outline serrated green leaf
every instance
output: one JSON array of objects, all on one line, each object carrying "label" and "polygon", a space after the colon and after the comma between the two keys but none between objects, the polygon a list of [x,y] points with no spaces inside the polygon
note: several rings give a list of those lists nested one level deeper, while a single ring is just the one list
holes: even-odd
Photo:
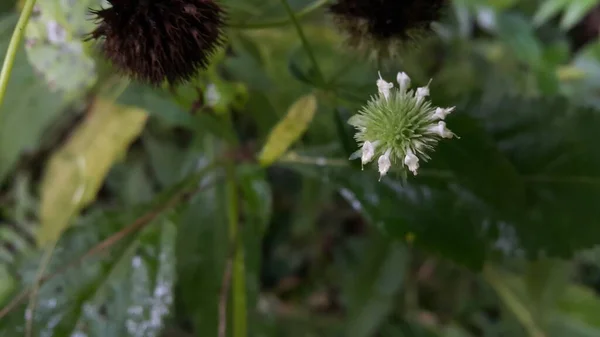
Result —
[{"label": "serrated green leaf", "polygon": [[[173,207],[180,204],[191,191],[195,191],[213,166],[210,166],[187,177],[171,188],[158,196],[149,204],[106,212],[92,211],[62,235],[46,269],[49,276],[38,291],[33,324],[33,334],[66,337],[83,334],[94,336],[125,336],[129,337],[148,336],[156,337],[161,332],[173,301],[173,287],[175,280],[175,255],[177,226],[181,221],[179,209]],[[22,290],[29,287],[38,279],[38,270],[42,251],[32,256],[21,257],[16,265]],[[0,322],[0,336],[13,336],[18,332],[22,332],[25,324],[25,305],[15,306]]]},{"label": "serrated green leaf", "polygon": [[144,110],[128,107],[121,107],[102,99],[97,99],[94,103],[87,119],[75,132],[66,144],[52,156],[43,178],[41,194],[41,227],[37,234],[38,245],[44,245],[49,242],[54,242],[80,210],[94,200],[97,193],[109,170],[142,130],[147,118],[147,114]]},{"label": "serrated green leaf", "polygon": [[[312,168],[292,166],[301,172],[337,186],[348,201],[362,211],[373,224],[381,225],[391,235],[402,239],[410,231],[417,235],[416,244],[475,268],[481,265],[490,250],[499,250],[509,254],[526,254],[532,257],[542,254],[552,257],[566,257],[581,249],[598,244],[600,212],[595,202],[600,199],[600,157],[594,145],[600,123],[600,113],[570,105],[564,100],[506,98],[469,104],[459,109],[479,120],[485,131],[472,132],[472,122],[457,115],[447,121],[454,132],[465,126],[461,141],[441,143],[431,164],[436,168],[429,173],[425,165],[418,178],[413,178],[415,184],[401,185],[391,177],[377,184],[371,172],[357,172],[346,167],[328,166],[327,159],[312,161]],[[435,166],[441,159],[455,161],[452,166]],[[446,146],[454,146],[460,152],[447,151]],[[302,163],[290,156],[290,162]],[[460,240],[461,246],[449,244]],[[470,155],[474,155],[473,160],[467,160]],[[483,188],[491,183],[496,186]],[[486,163],[494,163],[485,169]]]},{"label": "serrated green leaf", "polygon": [[[176,227],[172,219],[166,217],[156,221],[134,238],[116,246],[108,256],[92,258],[78,266],[63,272],[49,281],[39,289],[33,329],[35,335],[49,335],[59,337],[68,337],[80,334],[99,337],[106,336],[148,336],[157,337],[162,329],[164,320],[169,312],[173,297],[172,292],[175,265],[174,254]],[[131,214],[116,217],[96,214],[91,216],[80,226],[68,231],[60,241],[49,267],[51,271],[60,268],[85,252],[118,229],[132,219]],[[0,335],[13,335],[21,331],[24,325],[22,306],[0,323]],[[36,253],[36,259],[26,261],[19,272],[25,285],[35,280],[39,260]]]},{"label": "serrated green leaf", "polygon": [[494,143],[475,120],[467,116],[458,114],[448,121],[452,130],[462,138],[446,142],[442,142],[433,156],[433,161],[443,161],[461,185],[482,200],[486,200],[490,212],[495,212],[511,218],[522,216],[525,210],[526,191],[524,183],[517,170],[503,153],[499,151]]},{"label": "serrated green leaf", "polygon": [[[405,240],[408,234],[415,235],[414,244],[444,258],[452,260],[474,269],[480,268],[483,264],[490,244],[495,238],[491,229],[483,225],[484,220],[478,217],[459,195],[447,190],[419,184],[402,184],[398,181],[390,179],[383,179],[379,182],[373,173],[345,167],[312,166],[304,164],[290,164],[285,165],[306,176],[336,187],[341,196],[356,210],[360,212],[369,222],[387,235],[399,240]],[[454,243],[461,242],[460,246]]]},{"label": "serrated green leaf", "polygon": [[522,99],[514,97],[489,102],[467,110],[485,122],[487,130],[527,183],[527,197],[528,211],[524,218],[513,223],[520,245],[533,256],[543,251],[547,256],[566,257],[579,249],[587,248],[597,244],[598,228],[594,224],[600,221],[600,212],[595,202],[600,196],[598,173],[600,169],[600,158],[593,144],[600,122],[600,115],[595,111],[574,106],[564,99]]},{"label": "serrated green leaf", "polygon": [[262,166],[268,166],[277,160],[280,156],[284,154],[287,150],[307,129],[315,114],[317,107],[317,100],[315,96],[311,94],[302,97],[292,104],[286,115],[272,130],[259,156],[259,161]]}]

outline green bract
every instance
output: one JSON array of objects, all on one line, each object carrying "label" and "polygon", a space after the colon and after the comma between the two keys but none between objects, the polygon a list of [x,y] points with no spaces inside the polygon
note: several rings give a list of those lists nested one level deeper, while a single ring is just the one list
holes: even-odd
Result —
[{"label": "green bract", "polygon": [[[410,78],[404,73],[398,73],[397,79],[399,87],[395,89],[393,83],[387,82],[380,77],[377,83],[379,94],[371,97],[370,101],[355,115],[347,122],[358,130],[354,137],[362,148],[352,155],[350,159],[354,159],[360,156],[363,165],[378,157],[378,166],[381,177],[387,173],[392,163],[399,159],[403,168],[417,174],[420,159],[426,161],[430,159],[429,152],[433,151],[440,138],[451,138],[455,135],[446,128],[445,117],[454,110],[454,107],[446,108],[435,107],[426,99],[429,95],[429,85],[410,90]],[[403,176],[407,171],[403,170]]]}]

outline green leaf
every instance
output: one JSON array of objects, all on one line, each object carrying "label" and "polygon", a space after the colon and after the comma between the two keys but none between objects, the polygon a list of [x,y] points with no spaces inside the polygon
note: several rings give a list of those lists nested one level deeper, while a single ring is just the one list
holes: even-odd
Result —
[{"label": "green leaf", "polygon": [[511,49],[517,58],[535,68],[540,63],[542,55],[542,49],[541,44],[535,35],[533,28],[526,18],[518,15],[508,14],[498,16],[498,34],[502,39]]},{"label": "green leaf", "polygon": [[158,119],[163,122],[168,126],[174,127],[179,126],[188,128],[192,128],[197,124],[195,118],[190,114],[186,112],[169,98],[165,93],[144,85],[137,83],[131,83],[117,101],[117,103],[125,105],[136,106],[147,111],[150,116]]},{"label": "green leaf", "polygon": [[359,172],[334,160],[286,156],[283,161],[297,171],[337,187],[350,204],[363,213],[371,223],[382,227],[391,235],[401,239],[410,232],[416,235],[415,244],[477,269],[486,257],[486,253],[497,250],[507,254],[535,256],[542,254],[552,257],[566,257],[581,249],[598,244],[600,213],[596,203],[600,196],[600,157],[594,145],[600,123],[600,116],[597,112],[572,106],[565,99],[528,99],[506,97],[498,100],[475,101],[457,109],[470,117],[457,115],[448,119],[448,126],[461,136],[460,140],[442,143],[434,155],[430,167],[424,165],[419,176],[409,179],[410,183],[401,184],[391,176],[378,183],[374,171]]},{"label": "green leaf", "polygon": [[[146,205],[121,209],[110,212],[91,211],[74,226],[68,229],[58,242],[46,270],[45,281],[37,293],[33,335],[44,334],[67,337],[79,334],[89,334],[95,336],[158,336],[170,311],[173,295],[172,287],[175,281],[176,224],[181,223],[180,212],[174,207],[185,201],[190,192],[197,190],[198,186],[212,169],[212,165],[190,175]],[[22,290],[37,280],[41,253],[24,257],[16,265]],[[11,335],[23,331],[24,305],[14,307],[7,317],[0,321],[0,336]]]},{"label": "green leaf", "polygon": [[558,304],[559,309],[567,316],[580,323],[594,328],[597,333],[600,332],[600,319],[597,314],[600,310],[600,298],[595,290],[576,285],[570,285],[566,290],[563,296],[560,297]]},{"label": "green leaf", "polygon": [[525,217],[512,223],[516,232],[518,244],[528,253],[534,256],[541,252],[554,257],[568,257],[576,250],[589,247],[598,243],[599,228],[593,224],[600,222],[600,212],[595,202],[600,196],[599,182],[600,156],[593,145],[600,122],[600,115],[595,111],[578,107],[561,98],[532,99],[506,98],[479,104],[465,110],[482,121],[498,146],[518,171],[527,185],[527,211]]},{"label": "green leaf", "polygon": [[12,11],[13,11],[16,6],[17,1],[15,0],[8,0],[1,3],[0,4],[0,16],[5,14],[5,12]]},{"label": "green leaf", "polygon": [[568,262],[554,259],[549,259],[542,258],[529,262],[523,276],[524,285],[532,302],[532,310],[542,323],[547,326],[549,322],[545,320],[556,306],[558,301],[563,295],[569,282],[569,277],[571,274],[571,266]]},{"label": "green leaf", "polygon": [[545,335],[544,328],[540,323],[531,308],[531,301],[528,297],[523,285],[512,275],[510,275],[492,266],[487,265],[483,273],[484,278],[492,287],[496,292],[506,307],[511,311],[526,330],[531,337],[541,337]]},{"label": "green leaf", "polygon": [[598,0],[547,0],[542,2],[541,6],[538,9],[534,16],[533,21],[538,26],[547,22],[562,11],[564,12],[560,24],[560,28],[564,30],[572,29],[576,24],[580,22],[585,15],[594,7],[598,4]]},{"label": "green leaf", "polygon": [[[485,260],[490,239],[494,239],[493,232],[483,225],[484,219],[467,204],[463,195],[447,190],[443,190],[439,186],[431,187],[419,184],[402,184],[398,181],[384,178],[379,182],[373,172],[362,171],[345,167],[324,167],[290,163],[285,165],[306,176],[336,187],[338,191],[355,210],[360,211],[372,225],[376,226],[386,234],[403,241],[409,233],[416,237],[414,244],[442,257],[455,261],[475,269],[480,268]],[[460,246],[454,243],[461,242]]]},{"label": "green leaf", "polygon": [[571,1],[564,14],[561,21],[560,26],[562,29],[567,30],[573,28],[576,24],[580,22],[587,13],[600,2],[597,0],[577,0],[575,1]]},{"label": "green leaf", "polygon": [[70,97],[78,97],[95,84],[97,77],[96,64],[83,41],[84,35],[92,31],[95,24],[90,20],[85,20],[88,14],[88,8],[100,6],[100,0],[83,0],[72,3],[56,0],[38,0],[31,18],[28,23],[25,34],[26,43],[25,44],[28,58],[36,70],[44,76],[46,82],[52,90],[58,90]]},{"label": "green leaf", "polygon": [[307,129],[315,114],[317,107],[317,101],[315,96],[311,94],[302,97],[292,104],[286,115],[272,130],[259,156],[259,161],[262,166],[268,166],[278,159],[282,155],[286,152],[289,147],[297,140],[298,140]]},{"label": "green leaf", "polygon": [[106,187],[113,193],[120,204],[129,205],[135,205],[150,202],[154,195],[154,191],[151,178],[146,169],[146,163],[141,155],[135,152],[130,152],[124,163],[117,163],[110,171],[106,179]]},{"label": "green leaf", "polygon": [[505,155],[498,150],[494,142],[476,120],[464,114],[458,114],[448,119],[448,124],[453,132],[462,138],[446,142],[441,142],[433,155],[434,161],[443,161],[444,167],[449,169],[456,180],[465,188],[487,204],[490,212],[494,212],[499,216],[512,218],[521,216],[525,210],[525,185],[517,170]]},{"label": "green leaf", "polygon": [[[220,296],[224,267],[230,252],[226,212],[224,184],[215,184],[196,193],[183,211],[179,224],[179,231],[186,234],[178,236],[177,243],[177,269],[178,279],[176,297],[177,307],[181,309],[190,320],[192,326],[195,331],[201,331],[208,336],[217,336],[219,319],[218,305]],[[195,151],[200,162],[209,162],[218,156],[223,145],[222,141],[209,134],[199,134],[198,147]],[[204,179],[214,179],[216,174],[209,175]]]},{"label": "green leaf", "polygon": [[244,267],[246,284],[247,304],[247,309],[249,320],[249,335],[255,335],[257,328],[256,319],[258,316],[257,308],[261,289],[261,277],[262,241],[264,234],[271,219],[272,209],[272,198],[270,186],[266,179],[265,169],[255,166],[242,165],[236,169],[242,198],[242,214],[240,226],[242,236],[244,244],[244,254],[245,262]]},{"label": "green leaf", "polygon": [[17,283],[16,281],[10,273],[6,265],[0,262],[0,304],[7,303],[10,295],[13,291]]},{"label": "green leaf", "polygon": [[[112,247],[109,254],[90,257],[77,266],[61,272],[42,286],[37,295],[33,334],[66,337],[81,334],[93,336],[158,336],[169,312],[173,297],[172,291],[175,264],[174,255],[176,232],[176,219],[167,216],[157,219],[135,237],[127,239]],[[78,226],[68,230],[59,242],[49,267],[49,272],[55,272],[83,254],[134,219],[133,213],[123,213],[119,215],[95,213],[89,216]],[[0,322],[0,335],[16,335],[23,329],[24,308],[20,307]],[[24,261],[19,271],[24,284],[31,284],[35,279],[39,262],[37,253],[35,258]]]},{"label": "green leaf", "polygon": [[48,165],[42,182],[41,201],[41,227],[37,234],[38,245],[42,246],[57,239],[73,218],[84,207],[94,200],[109,170],[143,129],[147,118],[146,111],[135,108],[117,106],[108,101],[97,99],[94,103],[87,119],[75,132],[66,144],[54,154]]},{"label": "green leaf", "polygon": [[[596,294],[585,288],[575,285],[567,285],[564,279],[568,277],[563,267],[558,270],[552,270],[557,261],[536,261],[537,267],[529,271],[531,277],[536,277],[535,285],[515,273],[510,273],[494,266],[485,266],[484,277],[497,293],[500,298],[509,309],[524,326],[531,336],[575,336],[579,337],[596,336],[600,333],[600,322],[597,318],[597,311],[600,307],[600,300]],[[549,278],[533,274],[541,267],[552,274]],[[562,286],[556,287],[557,281]],[[553,300],[547,302],[548,296]],[[539,297],[542,292],[545,296]]]},{"label": "green leaf", "polygon": [[[62,111],[66,104],[60,95],[51,94],[45,84],[39,81],[28,62],[23,49],[18,50],[4,102],[0,108],[0,181],[4,181],[7,175],[13,168],[19,157],[24,151],[37,147],[44,130]],[[1,17],[0,26],[8,28],[4,30],[0,29],[0,50],[5,51],[17,18],[12,15]],[[0,56],[4,62],[4,52]]]},{"label": "green leaf", "polygon": [[583,105],[587,105],[595,107],[596,109],[600,108],[600,100],[597,96],[596,93],[600,85],[600,42],[592,42],[585,46],[575,54],[571,63],[572,68],[571,71],[575,74],[575,78],[568,82],[563,83],[563,90],[575,101],[579,101]]},{"label": "green leaf", "polygon": [[182,149],[181,147],[169,140],[165,140],[149,134],[145,134],[142,139],[152,171],[158,182],[162,186],[167,187],[180,180],[187,172],[188,168],[187,161],[189,154],[188,149]]},{"label": "green leaf", "polygon": [[379,233],[375,232],[369,243],[365,249],[365,253],[353,277],[348,277],[350,286],[348,292],[349,310],[345,335],[351,337],[362,337],[375,336],[380,326],[390,313],[398,299],[398,294],[402,287],[409,261],[409,252],[402,243],[393,241]]},{"label": "green leaf", "polygon": [[539,25],[543,24],[549,20],[554,16],[560,12],[564,7],[570,3],[570,0],[547,0],[542,2],[541,6],[538,9],[534,16],[533,20],[534,24]]},{"label": "green leaf", "polygon": [[246,211],[250,217],[247,221],[254,222],[253,226],[259,226],[252,230],[254,236],[261,237],[266,230],[272,214],[273,205],[271,188],[266,178],[266,173],[264,169],[260,167],[251,165],[242,165],[236,169],[239,176],[241,193],[245,202]]}]

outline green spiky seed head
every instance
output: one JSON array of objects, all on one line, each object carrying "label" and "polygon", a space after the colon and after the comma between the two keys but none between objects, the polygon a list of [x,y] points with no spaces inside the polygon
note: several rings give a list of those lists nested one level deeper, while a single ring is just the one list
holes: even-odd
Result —
[{"label": "green spiky seed head", "polygon": [[379,95],[372,96],[370,100],[357,114],[350,118],[348,123],[358,129],[355,138],[361,148],[352,155],[351,160],[360,157],[363,165],[378,157],[378,168],[381,176],[387,174],[393,162],[401,161],[404,175],[408,169],[416,176],[420,160],[426,161],[430,159],[430,154],[442,138],[451,138],[456,135],[446,128],[445,117],[453,111],[455,107],[445,108],[436,107],[428,100],[429,92],[429,85],[410,90],[410,78],[403,71],[397,75],[398,88],[394,88],[394,84],[386,81],[380,77],[377,81]]}]

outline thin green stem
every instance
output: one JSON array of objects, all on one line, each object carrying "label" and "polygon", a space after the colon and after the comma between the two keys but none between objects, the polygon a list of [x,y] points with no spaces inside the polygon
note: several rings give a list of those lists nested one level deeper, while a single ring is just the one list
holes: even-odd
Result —
[{"label": "thin green stem", "polygon": [[[252,29],[259,29],[276,27],[288,24],[292,21],[290,17],[286,16],[287,17],[274,19],[269,21],[253,23],[230,23],[228,26],[235,29],[243,29],[247,30]],[[330,0],[318,0],[313,3],[305,7],[301,10],[295,13],[294,14],[295,18],[299,19],[307,15],[312,13],[325,5]]]},{"label": "thin green stem", "polygon": [[26,26],[33,10],[36,0],[26,0],[25,4],[21,12],[19,19],[15,28],[5,56],[3,66],[0,75],[0,107],[2,106],[7,89],[14,62],[22,39],[24,35]]},{"label": "thin green stem", "polygon": [[300,38],[304,48],[314,67],[321,85],[325,85],[325,78],[322,72],[315,56],[312,49],[296,16],[288,2],[288,0],[280,0],[282,4],[286,10]]},{"label": "thin green stem", "polygon": [[232,281],[233,323],[233,337],[247,337],[247,310],[245,270],[243,239],[239,231],[239,218],[238,195],[235,173],[234,163],[230,163],[227,167],[227,198],[230,241],[234,246]]}]

